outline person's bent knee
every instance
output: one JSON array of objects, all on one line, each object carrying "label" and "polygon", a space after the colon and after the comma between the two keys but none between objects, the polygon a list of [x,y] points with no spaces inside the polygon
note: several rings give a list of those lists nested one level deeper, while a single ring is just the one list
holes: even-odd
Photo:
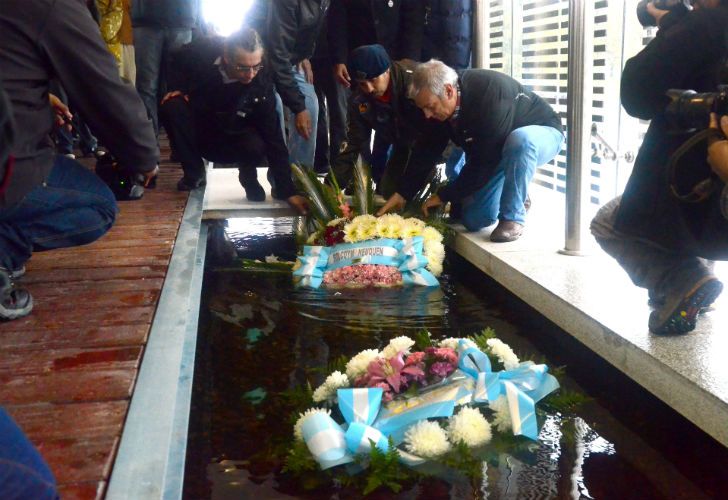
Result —
[{"label": "person's bent knee", "polygon": [[528,152],[529,151],[534,152],[537,150],[537,146],[532,139],[532,135],[528,133],[529,132],[522,127],[511,132],[506,139],[503,149],[504,154],[511,153],[511,154]]},{"label": "person's bent knee", "polygon": [[496,222],[494,220],[490,220],[481,216],[474,214],[468,214],[467,209],[463,213],[461,221],[468,231],[474,232],[482,229],[491,225]]}]

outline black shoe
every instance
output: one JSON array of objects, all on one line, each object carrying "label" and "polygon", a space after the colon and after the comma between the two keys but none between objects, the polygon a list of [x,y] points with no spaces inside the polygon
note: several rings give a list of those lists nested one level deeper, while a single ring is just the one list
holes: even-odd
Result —
[{"label": "black shoe", "polygon": [[26,267],[22,266],[16,269],[10,270],[4,267],[0,267],[0,272],[5,272],[9,276],[10,280],[17,280],[26,274]]},{"label": "black shoe", "polygon": [[709,307],[722,292],[723,284],[714,276],[710,275],[702,278],[685,292],[670,294],[665,298],[664,305],[650,313],[648,325],[651,332],[658,334],[682,334],[692,331],[696,326],[696,318],[702,309]]},{"label": "black shoe", "polygon": [[32,296],[27,290],[14,287],[8,273],[4,270],[0,270],[0,319],[5,320],[11,320],[26,316],[32,311],[33,305]]},{"label": "black shoe", "polygon": [[206,186],[206,179],[202,178],[194,180],[191,180],[185,177],[179,180],[177,186],[178,191],[190,191],[197,188]]},{"label": "black shoe", "polygon": [[265,201],[266,197],[265,191],[261,184],[255,179],[247,182],[243,186],[246,193],[246,197],[249,201],[256,202],[260,202]]}]

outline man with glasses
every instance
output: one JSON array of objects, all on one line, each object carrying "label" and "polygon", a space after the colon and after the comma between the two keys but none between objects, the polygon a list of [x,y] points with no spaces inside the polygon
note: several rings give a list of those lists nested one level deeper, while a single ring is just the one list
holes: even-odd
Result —
[{"label": "man with glasses", "polygon": [[287,200],[292,207],[303,213],[306,209],[305,197],[297,195],[291,178],[287,148],[285,143],[273,85],[264,65],[264,52],[260,36],[251,28],[244,28],[224,39],[219,37],[200,39],[183,47],[173,56],[170,79],[170,92],[163,97],[160,115],[185,174],[178,184],[178,190],[189,190],[205,185],[205,169],[202,157],[214,162],[239,164],[239,178],[249,201],[264,201],[267,195],[257,180],[256,168],[268,162],[270,177],[274,186],[273,197]]}]

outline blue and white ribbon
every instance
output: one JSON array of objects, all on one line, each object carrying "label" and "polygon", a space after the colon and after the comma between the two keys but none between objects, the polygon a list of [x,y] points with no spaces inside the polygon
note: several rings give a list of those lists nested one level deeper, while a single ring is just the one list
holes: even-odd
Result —
[{"label": "blue and white ribbon", "polygon": [[324,272],[348,266],[365,264],[395,266],[402,274],[404,285],[438,286],[439,282],[435,276],[425,268],[429,262],[423,253],[424,239],[420,236],[402,240],[398,239],[384,238],[375,239],[354,243],[343,243],[329,247],[311,246],[304,246],[303,255],[298,258],[302,265],[292,274],[301,277],[300,285],[317,288],[322,284]]}]

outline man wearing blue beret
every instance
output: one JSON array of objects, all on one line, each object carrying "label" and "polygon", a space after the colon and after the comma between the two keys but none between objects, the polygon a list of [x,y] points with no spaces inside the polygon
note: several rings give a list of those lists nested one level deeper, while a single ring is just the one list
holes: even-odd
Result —
[{"label": "man wearing blue beret", "polygon": [[413,146],[424,130],[442,125],[427,122],[424,114],[406,95],[416,63],[409,61],[391,61],[383,46],[375,44],[358,47],[351,52],[348,64],[349,72],[356,85],[349,102],[347,125],[347,139],[332,167],[335,176],[340,186],[344,187],[350,182],[354,164],[360,154],[367,157],[372,130],[392,144],[392,150],[378,189],[384,196],[392,195],[411,161],[410,156]]}]

